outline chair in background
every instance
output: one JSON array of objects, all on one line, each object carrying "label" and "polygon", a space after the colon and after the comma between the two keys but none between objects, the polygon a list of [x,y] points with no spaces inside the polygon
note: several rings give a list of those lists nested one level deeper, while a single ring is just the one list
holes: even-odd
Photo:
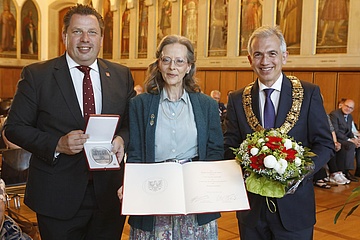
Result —
[{"label": "chair in background", "polygon": [[23,185],[25,186],[27,181],[28,171],[31,153],[21,148],[16,149],[7,149],[2,152],[2,158],[1,177],[5,182],[7,187],[18,186]]},{"label": "chair in background", "polygon": [[4,181],[6,185],[6,190],[8,197],[8,204],[10,200],[14,200],[14,205],[16,209],[20,208],[20,197],[24,196],[27,180],[29,168],[29,164],[31,155],[31,153],[21,148],[14,149],[7,149],[2,152],[1,177]]},{"label": "chair in background", "polygon": [[[6,185],[7,201],[6,205],[7,207],[6,211],[7,215],[13,219],[17,223],[21,230],[30,236],[34,240],[41,240],[37,224],[37,222],[33,222],[26,217],[25,215],[21,214],[20,207],[21,199],[19,199],[24,197],[25,189],[27,181],[29,165],[31,153],[21,148],[16,148],[14,149],[7,149],[2,152],[2,156],[1,177],[4,181]],[[13,200],[13,204],[11,203]]]},{"label": "chair in background", "polygon": [[11,106],[12,102],[12,98],[8,98],[10,99],[1,99],[0,102],[0,115],[7,116],[7,114]]}]

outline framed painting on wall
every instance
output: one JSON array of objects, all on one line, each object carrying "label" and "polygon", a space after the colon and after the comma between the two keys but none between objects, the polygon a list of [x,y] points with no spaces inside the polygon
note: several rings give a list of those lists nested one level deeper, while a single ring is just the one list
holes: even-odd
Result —
[{"label": "framed painting on wall", "polygon": [[0,45],[0,57],[7,58],[16,58],[16,41],[17,43],[16,34],[16,10],[14,4],[12,0],[3,0],[1,5],[0,6],[0,10],[1,14],[0,19],[0,30],[1,34]]},{"label": "framed painting on wall", "polygon": [[112,59],[113,43],[113,13],[110,8],[110,0],[107,0],[103,2],[103,11],[105,27],[104,31],[103,40],[103,57],[106,59]]},{"label": "framed painting on wall", "polygon": [[182,20],[182,32],[181,30],[182,35],[186,37],[191,41],[194,46],[195,50],[197,46],[198,26],[198,8],[199,0],[183,0],[182,5],[182,15],[183,13]]},{"label": "framed painting on wall", "polygon": [[226,49],[227,51],[227,41],[228,19],[228,0],[210,0],[209,24],[209,40],[208,55],[209,57],[216,56],[226,56],[227,54]]},{"label": "framed painting on wall", "polygon": [[172,5],[171,1],[167,0],[158,0],[159,11],[158,12],[158,27],[157,32],[158,30],[157,37],[157,43],[159,43],[162,38],[167,35],[171,34],[171,21],[172,9]]},{"label": "framed painting on wall", "polygon": [[277,0],[277,6],[276,25],[280,26],[280,28],[283,33],[285,40],[287,44],[287,49],[290,54],[300,55],[301,32],[302,12],[302,0]]},{"label": "framed painting on wall", "polygon": [[139,21],[138,32],[138,58],[147,58],[147,51],[148,31],[148,8],[149,8],[146,4],[145,0],[139,0],[139,13],[138,17]]},{"label": "framed painting on wall", "polygon": [[240,51],[239,55],[244,56],[248,55],[247,48],[248,41],[250,36],[254,30],[262,25],[263,0],[242,0],[241,5],[241,11],[240,44]]},{"label": "framed painting on wall", "polygon": [[348,24],[349,16],[349,0],[319,0],[318,17],[318,24],[316,54],[325,53],[346,53],[347,49]]},{"label": "framed painting on wall", "polygon": [[121,58],[124,59],[129,59],[129,52],[130,34],[130,10],[128,7],[128,5],[126,1],[121,15]]},{"label": "framed painting on wall", "polygon": [[38,27],[39,25],[38,12],[35,5],[32,0],[27,0],[24,4],[21,11],[21,20],[22,18],[21,27],[21,54],[21,58],[26,59],[38,59],[38,48],[39,50],[38,41]]}]

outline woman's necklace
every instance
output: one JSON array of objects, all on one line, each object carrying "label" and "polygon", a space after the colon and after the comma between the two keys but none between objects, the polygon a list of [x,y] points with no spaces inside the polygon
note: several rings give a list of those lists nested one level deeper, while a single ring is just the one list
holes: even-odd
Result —
[{"label": "woman's necklace", "polygon": [[[165,100],[161,105],[163,112],[166,117],[171,120],[177,120],[182,113],[185,107],[185,103],[180,99],[179,101],[175,102],[170,102],[169,100]],[[178,111],[179,107],[178,106],[180,103],[182,106],[180,110],[181,111]],[[164,106],[164,105],[166,105],[166,110]]]}]

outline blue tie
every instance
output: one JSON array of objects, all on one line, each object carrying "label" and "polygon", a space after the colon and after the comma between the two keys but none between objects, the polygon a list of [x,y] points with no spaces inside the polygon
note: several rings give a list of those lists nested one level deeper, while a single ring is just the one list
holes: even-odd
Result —
[{"label": "blue tie", "polygon": [[269,88],[264,90],[266,96],[264,108],[264,128],[267,129],[274,128],[275,126],[275,109],[272,101],[270,97],[274,90],[275,89]]}]

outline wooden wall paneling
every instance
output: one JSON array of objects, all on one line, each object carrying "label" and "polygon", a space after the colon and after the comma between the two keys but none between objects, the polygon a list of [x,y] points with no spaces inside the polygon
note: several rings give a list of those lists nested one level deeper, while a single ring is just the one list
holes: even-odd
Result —
[{"label": "wooden wall paneling", "polygon": [[198,71],[197,71],[195,76],[197,80],[199,85],[202,92],[204,92],[205,88],[205,80],[206,72],[201,70],[200,70]]},{"label": "wooden wall paneling", "polygon": [[296,71],[292,72],[292,75],[297,77],[298,79],[309,82],[313,83],[314,81],[313,76],[313,72],[305,72],[299,71]]},{"label": "wooden wall paneling", "polygon": [[238,71],[237,73],[237,77],[236,90],[244,87],[248,84],[256,80],[257,77],[252,70],[250,72],[250,70],[248,71]]},{"label": "wooden wall paneling", "polygon": [[219,89],[221,93],[221,98],[220,102],[225,103],[227,103],[227,92],[230,90],[235,90],[236,88],[237,76],[236,71],[222,71],[221,74],[220,89]]},{"label": "wooden wall paneling", "polygon": [[337,95],[336,86],[337,88],[337,72],[314,72],[314,83],[320,87],[321,94],[323,95],[324,101],[324,106],[327,113],[329,113],[335,109],[338,100]]},{"label": "wooden wall paneling", "polygon": [[6,93],[6,97],[10,98],[14,98],[13,97],[17,89],[17,86],[21,76],[22,68],[18,68],[10,70],[11,72],[11,76],[12,76],[9,81],[9,84],[11,84],[11,90],[10,87]]},{"label": "wooden wall paneling", "polygon": [[210,92],[213,90],[219,90],[220,88],[220,75],[221,71],[220,70],[217,70],[213,71],[206,71],[205,74],[205,84],[204,93],[208,95],[210,95]]},{"label": "wooden wall paneling", "polygon": [[283,69],[283,73],[287,76],[291,76],[295,74],[291,71],[284,71]]},{"label": "wooden wall paneling", "polygon": [[349,98],[354,100],[355,104],[355,108],[352,114],[352,115],[357,126],[360,126],[359,124],[359,120],[360,98],[360,93],[359,95],[360,87],[360,73],[356,72],[342,72],[338,73],[338,99],[345,98]]},{"label": "wooden wall paneling", "polygon": [[134,86],[138,84],[142,86],[144,86],[144,82],[146,74],[147,69],[132,69],[131,72],[134,79]]},{"label": "wooden wall paneling", "polygon": [[3,68],[0,68],[0,98],[4,97],[3,96],[3,89],[4,79],[3,79],[5,75],[4,70]]},{"label": "wooden wall paneling", "polygon": [[3,94],[3,84],[4,80],[3,79],[5,75],[4,70],[4,68],[0,68],[0,98],[2,98]]},{"label": "wooden wall paneling", "polygon": [[0,98],[13,98],[14,95],[16,91],[18,81],[19,81],[22,68],[2,68],[0,71],[1,76],[0,87],[1,85],[0,94]]}]

